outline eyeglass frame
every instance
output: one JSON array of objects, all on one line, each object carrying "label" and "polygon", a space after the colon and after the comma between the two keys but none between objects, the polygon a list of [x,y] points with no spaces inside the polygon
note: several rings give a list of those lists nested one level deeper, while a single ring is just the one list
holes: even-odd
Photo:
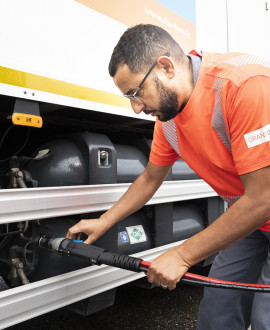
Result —
[{"label": "eyeglass frame", "polygon": [[[129,95],[130,94],[123,94],[123,96],[140,104],[144,103],[135,95],[138,93],[146,79],[149,75],[157,63],[158,60],[158,58],[150,68],[141,82],[138,87],[133,94]],[[162,56],[166,56],[168,57],[171,56],[167,53]]]}]

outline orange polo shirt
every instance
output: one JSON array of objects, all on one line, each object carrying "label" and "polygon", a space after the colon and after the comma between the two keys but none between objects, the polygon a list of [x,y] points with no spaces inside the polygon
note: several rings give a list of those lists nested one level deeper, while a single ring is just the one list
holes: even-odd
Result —
[{"label": "orange polo shirt", "polygon": [[[156,121],[150,159],[153,164],[160,166],[170,165],[182,157],[188,165],[226,201],[231,205],[243,195],[244,188],[240,179],[240,175],[254,171],[270,165],[270,63],[254,56],[237,53],[221,54],[203,53],[197,81],[193,92],[185,108],[173,119],[167,122]],[[270,220],[259,229],[270,232]]]}]

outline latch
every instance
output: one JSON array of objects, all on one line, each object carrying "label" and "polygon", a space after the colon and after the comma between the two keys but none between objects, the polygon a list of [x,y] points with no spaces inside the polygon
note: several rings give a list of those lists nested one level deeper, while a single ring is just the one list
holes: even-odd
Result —
[{"label": "latch", "polygon": [[109,150],[103,149],[99,149],[98,152],[98,165],[101,166],[109,166]]}]

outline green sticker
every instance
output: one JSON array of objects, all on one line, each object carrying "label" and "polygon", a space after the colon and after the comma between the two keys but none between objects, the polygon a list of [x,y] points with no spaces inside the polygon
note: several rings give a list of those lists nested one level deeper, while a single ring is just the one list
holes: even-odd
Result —
[{"label": "green sticker", "polygon": [[131,235],[133,235],[131,236],[138,240],[140,240],[140,238],[141,238],[143,234],[142,231],[141,231],[136,228],[134,228]]},{"label": "green sticker", "polygon": [[143,242],[147,241],[146,235],[144,229],[142,225],[135,225],[137,226],[132,226],[126,227],[127,232],[130,240],[130,244],[134,244]]}]

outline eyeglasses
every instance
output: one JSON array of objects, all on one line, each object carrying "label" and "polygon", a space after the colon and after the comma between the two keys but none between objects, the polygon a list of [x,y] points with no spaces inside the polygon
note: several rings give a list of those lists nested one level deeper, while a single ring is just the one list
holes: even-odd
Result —
[{"label": "eyeglasses", "polygon": [[[146,79],[157,63],[158,60],[155,60],[155,62],[151,67],[141,82],[139,86],[133,94],[122,94],[130,100],[134,101],[141,104],[144,102],[141,100],[140,100],[138,96],[136,96],[141,88]],[[167,53],[162,56],[165,56],[170,57],[170,54]]]},{"label": "eyeglasses", "polygon": [[[140,104],[144,103],[136,96],[141,88],[147,77],[148,77],[152,70],[155,66],[157,64],[157,60],[156,60],[147,73],[141,82],[136,90],[133,94],[123,94],[125,97]],[[166,53],[166,54],[163,55],[169,57],[170,55]]]},{"label": "eyeglasses", "polygon": [[155,66],[157,64],[157,60],[156,60],[147,73],[141,82],[136,90],[133,94],[123,94],[125,97],[131,100],[141,104],[144,103],[136,96],[139,91],[141,88],[147,77],[148,77],[152,70]]}]

